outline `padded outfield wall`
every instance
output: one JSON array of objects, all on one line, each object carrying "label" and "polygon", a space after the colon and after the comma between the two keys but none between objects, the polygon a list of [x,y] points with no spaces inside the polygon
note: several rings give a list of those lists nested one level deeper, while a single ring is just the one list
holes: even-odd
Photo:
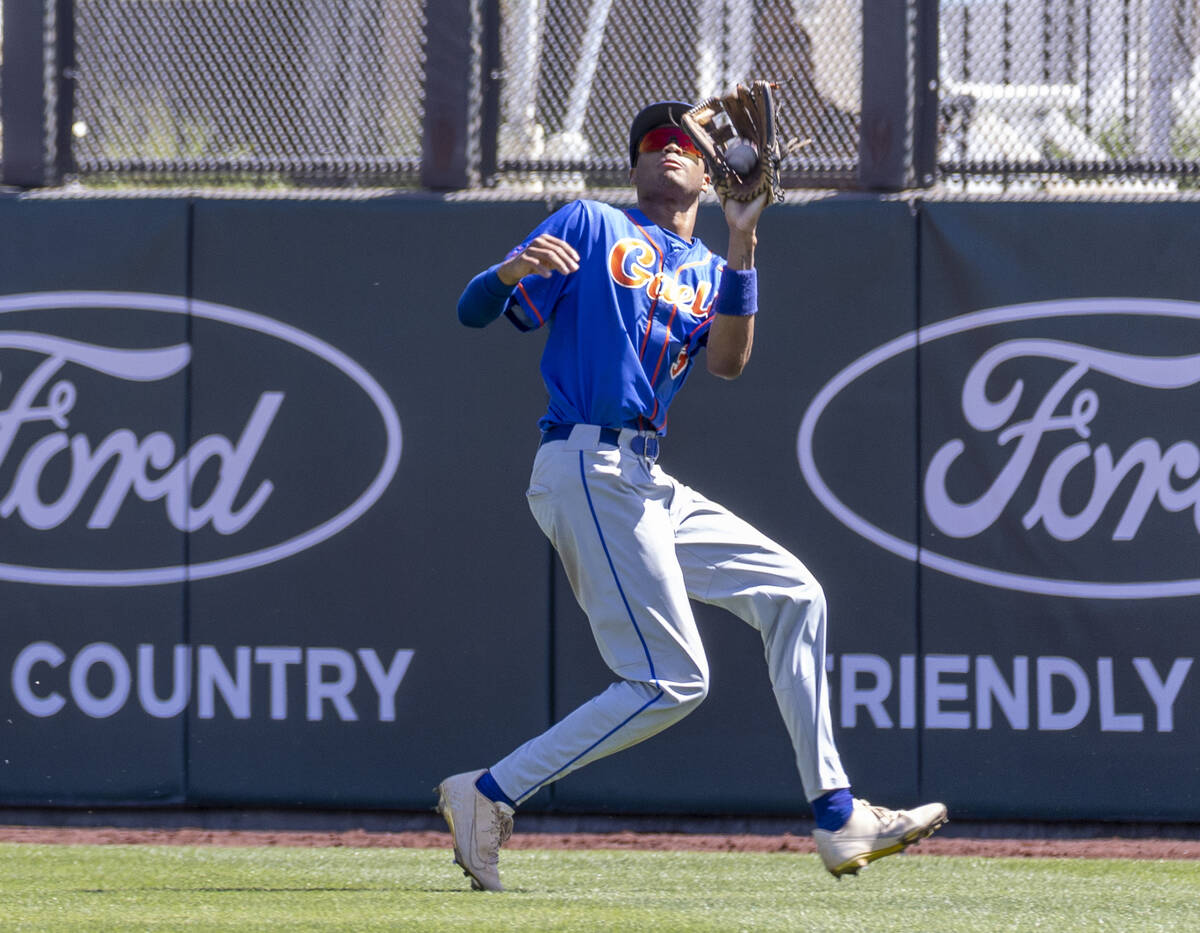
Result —
[{"label": "padded outfield wall", "polygon": [[[547,214],[544,203],[454,203],[431,197],[366,201],[0,200],[0,805],[231,805],[427,809],[440,776],[489,763],[604,687],[610,678],[523,496],[544,397],[536,371],[542,340],[499,323],[481,332],[459,327],[453,309],[462,286]],[[962,818],[1200,820],[1200,675],[1194,670],[1200,591],[1200,271],[1192,254],[1200,203],[917,203],[838,196],[772,208],[761,223],[758,345],[746,375],[729,384],[697,371],[674,407],[662,465],[790,546],[824,582],[831,609],[831,688],[839,741],[858,792],[898,806],[937,796]],[[565,812],[807,814],[754,632],[720,611],[697,605],[714,679],[705,706],[672,730],[544,790],[527,808]],[[713,247],[724,245],[720,212],[706,205],[699,232]]]}]

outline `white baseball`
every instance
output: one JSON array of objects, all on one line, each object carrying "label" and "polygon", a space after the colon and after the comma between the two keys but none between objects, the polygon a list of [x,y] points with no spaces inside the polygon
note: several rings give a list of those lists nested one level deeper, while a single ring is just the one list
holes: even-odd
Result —
[{"label": "white baseball", "polygon": [[758,154],[752,143],[745,141],[739,141],[734,143],[725,151],[725,161],[732,171],[741,176],[745,176],[753,171],[758,161]]}]

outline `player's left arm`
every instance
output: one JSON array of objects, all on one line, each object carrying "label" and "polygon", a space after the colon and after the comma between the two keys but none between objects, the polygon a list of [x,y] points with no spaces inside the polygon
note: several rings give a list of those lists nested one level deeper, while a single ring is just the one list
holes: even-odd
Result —
[{"label": "player's left arm", "polygon": [[757,311],[757,275],[754,264],[757,223],[768,202],[766,193],[753,201],[744,203],[729,198],[725,205],[725,214],[729,229],[729,245],[713,319],[707,341],[707,368],[712,374],[725,379],[736,379],[748,364],[753,344],[755,315]]}]

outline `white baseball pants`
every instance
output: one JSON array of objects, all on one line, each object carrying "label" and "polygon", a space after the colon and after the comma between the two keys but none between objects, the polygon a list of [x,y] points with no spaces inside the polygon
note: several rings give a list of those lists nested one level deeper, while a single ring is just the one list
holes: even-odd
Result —
[{"label": "white baseball pants", "polygon": [[682,719],[706,697],[709,681],[708,664],[688,598],[725,608],[760,631],[774,693],[792,743],[805,794],[811,800],[833,789],[849,786],[833,740],[825,669],[826,607],[822,589],[807,569],[790,553],[717,504],[694,492],[628,448],[638,432],[622,429],[619,448],[600,443],[598,426],[576,425],[568,439],[542,445],[537,452],[527,496],[533,514],[559,554],[576,597],[588,617],[597,646],[609,668],[622,679],[493,766],[490,771],[502,790],[518,804],[546,785],[595,760],[638,743]]}]

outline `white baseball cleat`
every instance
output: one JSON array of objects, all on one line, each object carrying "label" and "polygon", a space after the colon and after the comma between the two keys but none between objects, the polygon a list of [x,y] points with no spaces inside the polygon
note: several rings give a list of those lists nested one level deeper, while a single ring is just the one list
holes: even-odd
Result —
[{"label": "white baseball cleat", "polygon": [[871,805],[866,800],[855,799],[852,815],[839,831],[813,830],[817,850],[829,872],[838,878],[845,874],[854,874],[874,860],[896,853],[930,835],[948,821],[947,807],[940,803],[931,803],[909,810],[893,810]]},{"label": "white baseball cleat", "polygon": [[474,890],[503,891],[497,867],[500,846],[510,838],[513,827],[513,809],[506,804],[493,802],[478,791],[474,783],[485,771],[480,770],[448,777],[436,788],[438,795],[437,811],[445,818],[453,837],[454,860],[471,879]]}]

